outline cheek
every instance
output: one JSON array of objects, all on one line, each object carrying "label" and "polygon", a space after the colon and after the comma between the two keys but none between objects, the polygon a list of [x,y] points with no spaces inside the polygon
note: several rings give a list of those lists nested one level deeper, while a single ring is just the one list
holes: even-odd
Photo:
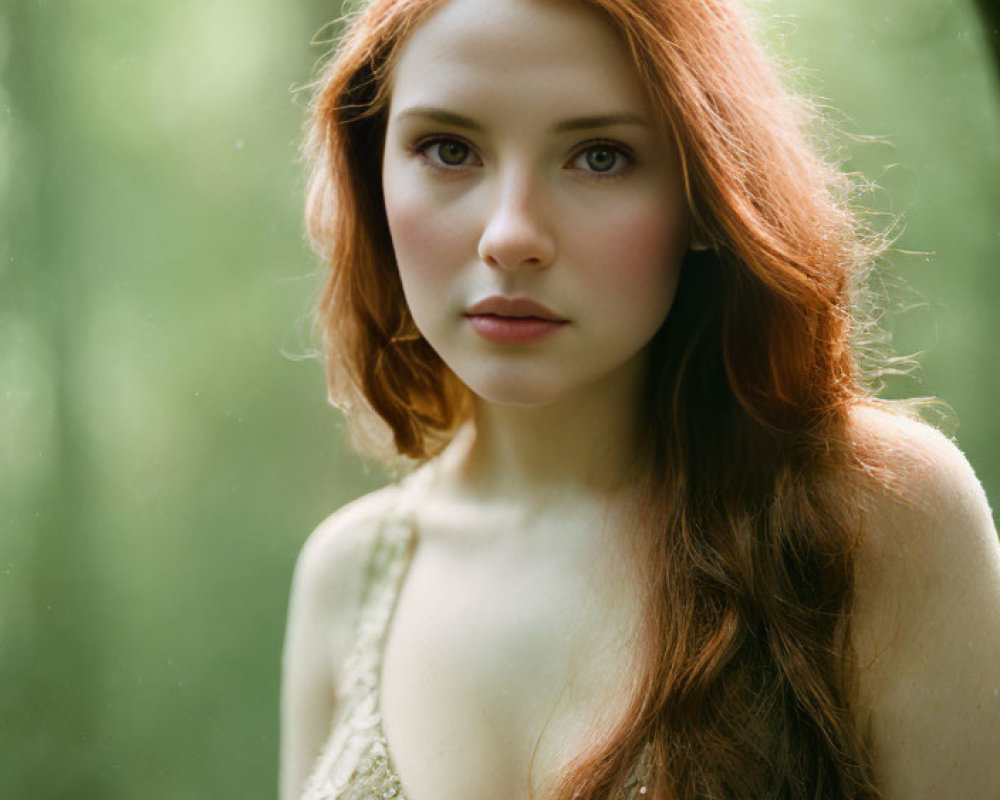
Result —
[{"label": "cheek", "polygon": [[461,261],[462,247],[467,247],[461,221],[454,215],[443,213],[437,202],[421,189],[418,181],[410,179],[405,175],[387,175],[383,182],[386,211],[393,246],[404,287],[417,281],[431,281],[450,274]]},{"label": "cheek", "polygon": [[588,227],[579,231],[592,284],[604,297],[614,300],[638,315],[664,315],[672,302],[680,272],[680,266],[687,247],[686,228],[682,212],[665,203],[635,208],[607,219],[604,225]]}]

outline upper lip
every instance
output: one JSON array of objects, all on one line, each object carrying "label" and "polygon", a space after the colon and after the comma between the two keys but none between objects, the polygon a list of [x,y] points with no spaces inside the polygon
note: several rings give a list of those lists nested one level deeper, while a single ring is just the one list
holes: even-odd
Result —
[{"label": "upper lip", "polygon": [[491,296],[472,305],[466,312],[467,316],[480,315],[493,315],[514,318],[537,318],[557,322],[563,322],[567,321],[549,308],[531,299],[522,297],[511,298],[503,296]]}]

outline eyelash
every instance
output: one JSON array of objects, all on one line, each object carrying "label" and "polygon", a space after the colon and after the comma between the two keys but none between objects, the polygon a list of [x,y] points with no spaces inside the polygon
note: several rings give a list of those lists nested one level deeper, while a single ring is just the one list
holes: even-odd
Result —
[{"label": "eyelash", "polygon": [[575,152],[570,160],[571,164],[590,151],[606,149],[618,155],[624,163],[619,167],[609,171],[601,171],[585,170],[589,175],[599,179],[608,180],[624,177],[635,166],[636,158],[633,151],[620,143],[611,140],[597,139],[583,143]]},{"label": "eyelash", "polygon": [[[589,176],[601,180],[611,180],[622,177],[629,172],[636,162],[635,156],[631,149],[614,140],[597,139],[581,143],[567,163],[572,163],[591,150],[606,149],[615,153],[625,161],[625,165],[617,169],[608,171],[584,170]],[[443,172],[450,173],[468,166],[467,164],[448,165],[431,159],[427,153],[434,145],[451,144],[459,144],[471,154],[475,151],[469,144],[460,138],[451,136],[432,136],[417,141],[411,148],[413,153],[423,158],[423,162],[428,168]]]},{"label": "eyelash", "polygon": [[426,138],[420,140],[412,147],[412,151],[417,155],[423,157],[427,166],[433,169],[449,172],[468,166],[464,164],[454,165],[449,165],[437,162],[433,160],[427,155],[427,151],[435,145],[451,144],[453,143],[458,144],[465,148],[469,153],[473,152],[472,147],[458,137],[435,136]]}]

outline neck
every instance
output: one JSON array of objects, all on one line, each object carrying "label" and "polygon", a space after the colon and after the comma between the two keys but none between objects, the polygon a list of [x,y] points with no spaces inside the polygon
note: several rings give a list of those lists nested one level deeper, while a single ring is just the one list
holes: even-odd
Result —
[{"label": "neck", "polygon": [[617,493],[632,475],[642,433],[640,415],[643,364],[639,362],[546,406],[526,407],[494,404],[477,398],[472,420],[456,439],[453,450],[458,480],[476,495],[500,500],[517,498],[522,504],[531,505],[554,495],[566,499],[584,495],[609,497]]}]

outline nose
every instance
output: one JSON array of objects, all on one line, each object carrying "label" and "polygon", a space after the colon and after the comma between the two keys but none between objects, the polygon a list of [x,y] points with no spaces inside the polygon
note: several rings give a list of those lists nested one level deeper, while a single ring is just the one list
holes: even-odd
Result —
[{"label": "nose", "polygon": [[555,242],[546,220],[545,200],[533,185],[525,170],[516,170],[509,174],[499,183],[494,201],[479,241],[478,254],[482,261],[493,268],[505,271],[515,271],[523,269],[539,269],[549,266],[555,258]]}]

